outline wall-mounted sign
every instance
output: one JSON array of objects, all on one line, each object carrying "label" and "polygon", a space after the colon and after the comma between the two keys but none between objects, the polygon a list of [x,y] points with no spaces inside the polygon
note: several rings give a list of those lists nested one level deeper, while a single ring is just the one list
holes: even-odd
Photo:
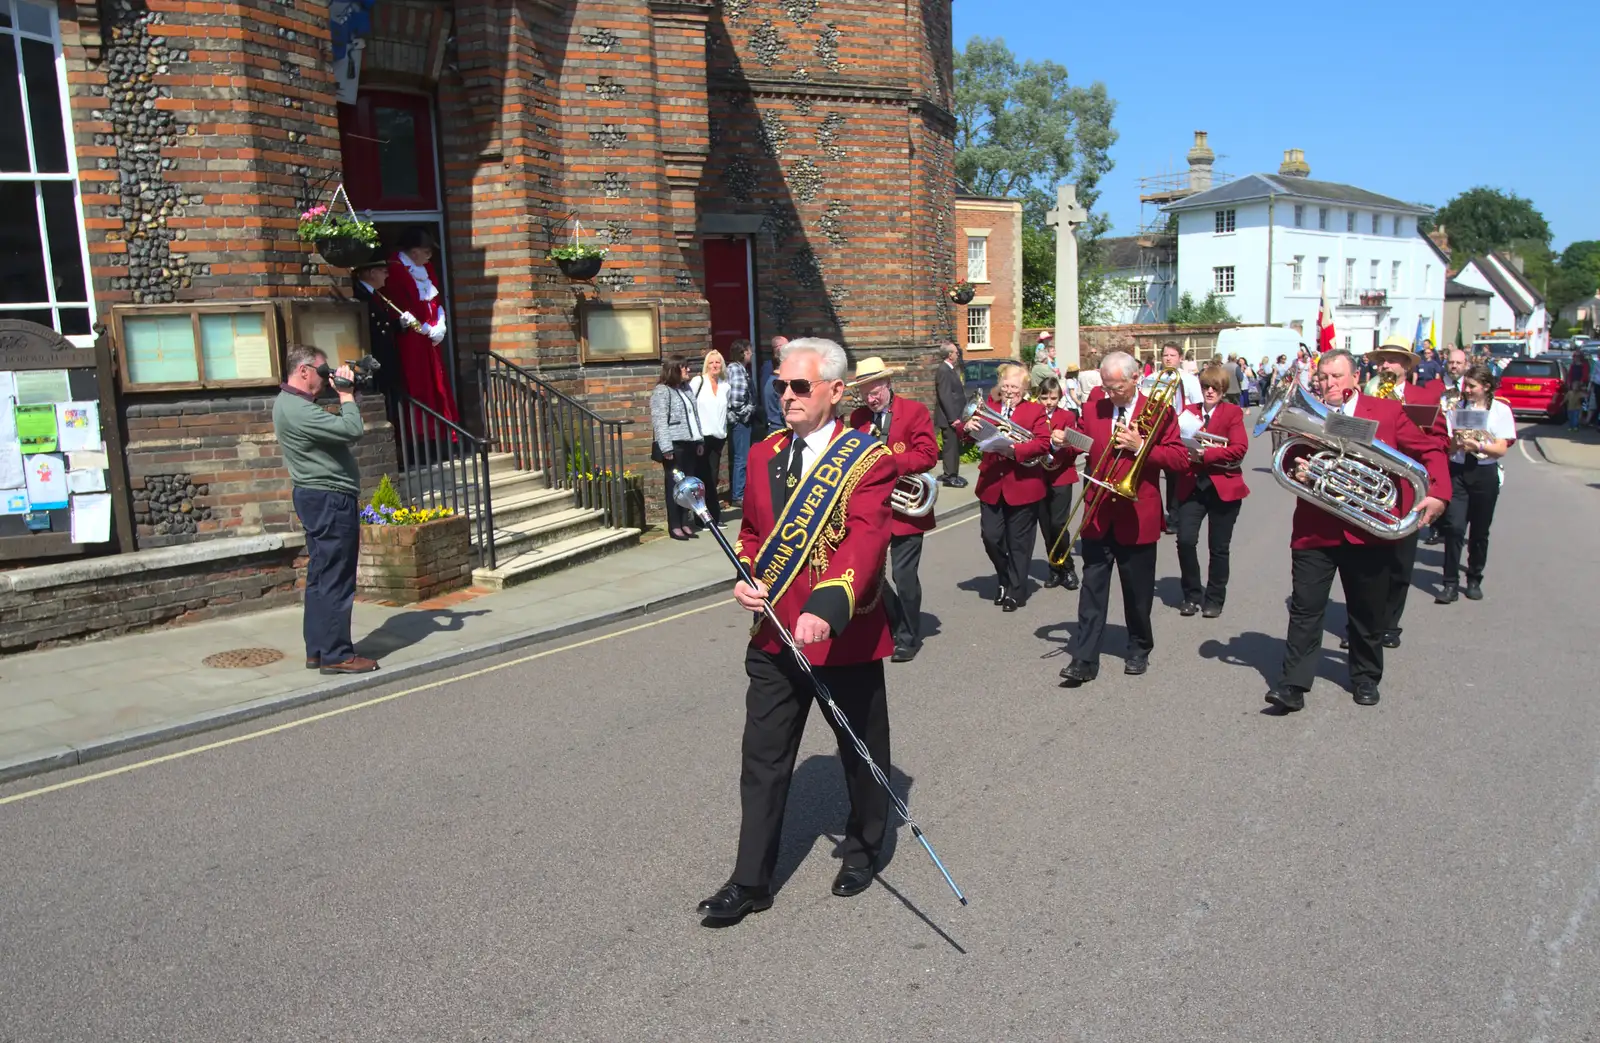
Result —
[{"label": "wall-mounted sign", "polygon": [[586,298],[579,305],[581,332],[581,362],[586,363],[647,360],[660,358],[659,323],[659,302],[652,301],[604,302]]},{"label": "wall-mounted sign", "polygon": [[122,305],[112,308],[113,337],[120,350],[121,374],[124,390],[137,391],[265,386],[280,383],[280,356],[277,312],[272,302],[152,305]]}]

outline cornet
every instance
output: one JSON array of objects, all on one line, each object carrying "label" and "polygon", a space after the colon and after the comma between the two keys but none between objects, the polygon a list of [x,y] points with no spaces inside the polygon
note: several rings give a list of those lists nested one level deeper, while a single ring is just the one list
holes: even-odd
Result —
[{"label": "cornet", "polygon": [[981,392],[970,397],[962,413],[963,424],[972,419],[977,419],[993,427],[1014,446],[1031,440],[1035,437],[1032,431],[1019,425],[990,406]]}]

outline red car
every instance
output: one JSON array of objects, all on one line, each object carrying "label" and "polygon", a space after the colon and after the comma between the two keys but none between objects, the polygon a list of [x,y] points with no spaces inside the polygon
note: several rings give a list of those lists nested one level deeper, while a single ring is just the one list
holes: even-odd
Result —
[{"label": "red car", "polygon": [[1514,358],[1507,362],[1500,373],[1496,397],[1506,403],[1517,417],[1534,416],[1560,422],[1565,416],[1566,366],[1562,360],[1548,357],[1533,358]]}]

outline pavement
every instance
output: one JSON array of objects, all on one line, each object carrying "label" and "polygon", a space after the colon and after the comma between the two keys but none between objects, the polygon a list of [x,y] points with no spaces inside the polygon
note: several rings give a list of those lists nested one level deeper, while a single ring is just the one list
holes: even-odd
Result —
[{"label": "pavement", "polygon": [[1547,461],[1565,467],[1600,471],[1600,431],[1589,425],[1575,432],[1569,431],[1562,425],[1542,424],[1523,429],[1531,432],[1531,438],[1538,450]]},{"label": "pavement", "polygon": [[[403,608],[358,602],[353,620],[358,652],[382,662],[378,673],[334,679],[303,668],[302,611],[298,606],[10,656],[0,662],[0,781],[76,764],[122,751],[373,687],[592,628],[731,586],[730,566],[712,538],[705,534],[690,543],[661,539],[503,591],[468,590]],[[219,653],[248,649],[283,653],[277,661],[258,667],[213,668],[203,661]],[[964,489],[941,488],[936,517],[947,518],[975,509],[971,484]],[[736,533],[736,520],[724,530]]]},{"label": "pavement", "polygon": [[1317,683],[1300,714],[1266,713],[1262,696],[1282,656],[1292,500],[1265,474],[1265,443],[1244,462],[1251,492],[1236,528],[1227,611],[1218,619],[1178,616],[1173,541],[1160,544],[1154,654],[1145,677],[1125,677],[1117,590],[1099,680],[1073,691],[1056,686],[1076,617],[1076,594],[1043,589],[1012,615],[989,605],[993,579],[970,517],[939,526],[923,553],[926,647],[913,663],[888,665],[894,784],[972,903],[959,907],[909,830],[899,829],[878,884],[848,901],[828,894],[846,804],[831,732],[812,719],[790,793],[775,907],[724,930],[703,927],[691,909],[729,873],[737,831],[747,617],[720,593],[572,637],[0,787],[0,1038],[15,1043],[393,1041],[917,1040],[1373,1043],[1592,1039],[1600,1017],[1600,701],[1594,698],[1594,592],[1600,585],[1595,489],[1533,453],[1509,458],[1481,602],[1433,605],[1439,549],[1423,546],[1400,649],[1387,653],[1382,703],[1359,708],[1346,692],[1336,585]]}]

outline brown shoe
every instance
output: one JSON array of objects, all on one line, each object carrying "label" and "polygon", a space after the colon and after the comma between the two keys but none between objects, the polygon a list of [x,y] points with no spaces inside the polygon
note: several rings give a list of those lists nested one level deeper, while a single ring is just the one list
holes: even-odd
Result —
[{"label": "brown shoe", "polygon": [[359,656],[353,656],[348,659],[339,663],[325,664],[320,667],[320,672],[325,675],[335,675],[358,674],[376,671],[379,667],[379,663],[372,659]]}]

